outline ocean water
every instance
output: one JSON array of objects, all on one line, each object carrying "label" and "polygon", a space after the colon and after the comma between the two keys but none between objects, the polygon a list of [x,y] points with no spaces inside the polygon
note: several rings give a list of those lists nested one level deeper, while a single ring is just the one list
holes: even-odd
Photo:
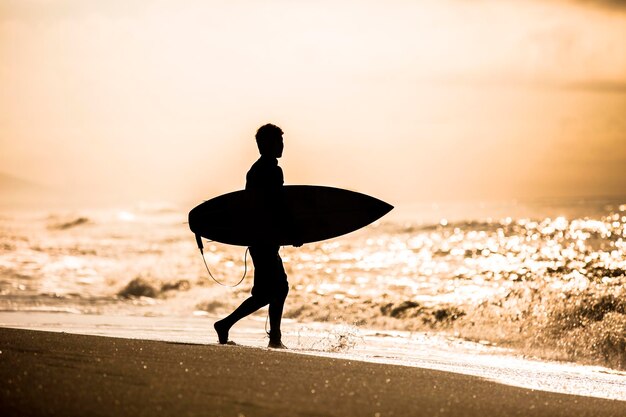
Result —
[{"label": "ocean water", "polygon": [[[416,332],[435,332],[457,338],[514,349],[525,354],[544,358],[570,360],[626,370],[626,198],[614,200],[563,200],[497,203],[429,204],[400,207],[395,213],[364,229],[342,237],[297,248],[283,247],[281,251],[291,288],[285,308],[285,317],[299,323],[330,323],[352,329]],[[253,267],[249,258],[247,277],[235,289],[220,285],[210,279],[186,221],[188,209],[165,204],[139,204],[112,209],[0,212],[0,310],[6,312],[55,312],[108,316],[211,317],[226,315],[248,296],[252,283]],[[245,248],[205,242],[205,259],[215,277],[227,286],[237,283],[243,274]],[[267,315],[265,308],[255,315],[261,320]],[[348,330],[343,341],[351,340],[353,330]]]}]

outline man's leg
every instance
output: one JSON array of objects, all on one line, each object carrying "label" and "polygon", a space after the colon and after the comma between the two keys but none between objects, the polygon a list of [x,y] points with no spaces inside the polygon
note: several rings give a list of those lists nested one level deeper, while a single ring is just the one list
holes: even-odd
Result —
[{"label": "man's leg", "polygon": [[281,339],[282,336],[280,326],[281,328],[281,322],[284,305],[289,289],[287,282],[285,281],[283,287],[277,293],[275,297],[270,301],[269,306],[270,336],[270,340],[269,347],[275,347],[284,348]]},{"label": "man's leg", "polygon": [[268,300],[266,298],[253,295],[247,299],[234,311],[230,315],[214,324],[214,327],[218,335],[219,343],[223,344],[227,343],[229,330],[236,322],[249,315],[268,304]]}]

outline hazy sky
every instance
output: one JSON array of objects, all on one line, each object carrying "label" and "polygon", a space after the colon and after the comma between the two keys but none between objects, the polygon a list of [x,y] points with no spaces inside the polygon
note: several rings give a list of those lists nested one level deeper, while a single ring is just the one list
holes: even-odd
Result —
[{"label": "hazy sky", "polygon": [[397,204],[418,201],[607,195],[626,195],[626,8],[617,1],[416,0],[366,1],[192,1],[0,0],[0,171],[86,196],[93,194],[120,199],[197,200],[244,187],[246,171],[257,156],[253,135],[259,125],[273,121],[284,129],[286,150],[281,161],[287,182],[332,185],[361,191]]}]

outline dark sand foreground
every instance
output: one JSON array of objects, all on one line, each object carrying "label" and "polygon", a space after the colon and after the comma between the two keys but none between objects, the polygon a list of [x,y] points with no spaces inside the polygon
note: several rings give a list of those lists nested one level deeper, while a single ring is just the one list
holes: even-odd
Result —
[{"label": "dark sand foreground", "polygon": [[182,344],[0,328],[0,415],[5,417],[50,415],[67,416],[256,416],[459,416],[626,416],[626,402],[548,393],[507,386],[470,376],[416,368],[333,359],[264,349],[230,346]]}]

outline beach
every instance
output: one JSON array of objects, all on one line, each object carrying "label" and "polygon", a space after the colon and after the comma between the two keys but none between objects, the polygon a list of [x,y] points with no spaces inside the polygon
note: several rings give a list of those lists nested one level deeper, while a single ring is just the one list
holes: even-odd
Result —
[{"label": "beach", "polygon": [[509,386],[476,377],[420,368],[340,359],[253,347],[164,342],[2,328],[0,332],[0,406],[3,416],[30,416],[51,415],[74,416],[98,415],[257,416],[422,416],[448,415],[453,416],[623,416],[626,412],[626,402],[544,392]]},{"label": "beach", "polygon": [[[542,208],[531,218],[506,205],[501,211],[511,217],[466,214],[425,223],[391,219],[336,240],[280,250],[291,285],[283,322],[283,338],[289,352],[266,350],[265,308],[236,324],[230,336],[242,346],[218,346],[212,325],[249,296],[253,270],[238,288],[223,287],[210,280],[180,209],[146,207],[68,212],[4,213],[0,223],[0,416],[56,415],[143,415],[274,416],[307,415],[354,416],[460,415],[626,416],[626,358],[623,346],[626,322],[625,279],[626,204],[600,202],[570,207],[570,218],[551,216],[563,207]],[[233,284],[247,267],[243,248],[207,243],[204,257],[215,275],[226,284]]]},{"label": "beach", "polygon": [[359,416],[626,416],[626,46],[626,0],[485,1],[152,1],[0,1],[0,416]]}]

